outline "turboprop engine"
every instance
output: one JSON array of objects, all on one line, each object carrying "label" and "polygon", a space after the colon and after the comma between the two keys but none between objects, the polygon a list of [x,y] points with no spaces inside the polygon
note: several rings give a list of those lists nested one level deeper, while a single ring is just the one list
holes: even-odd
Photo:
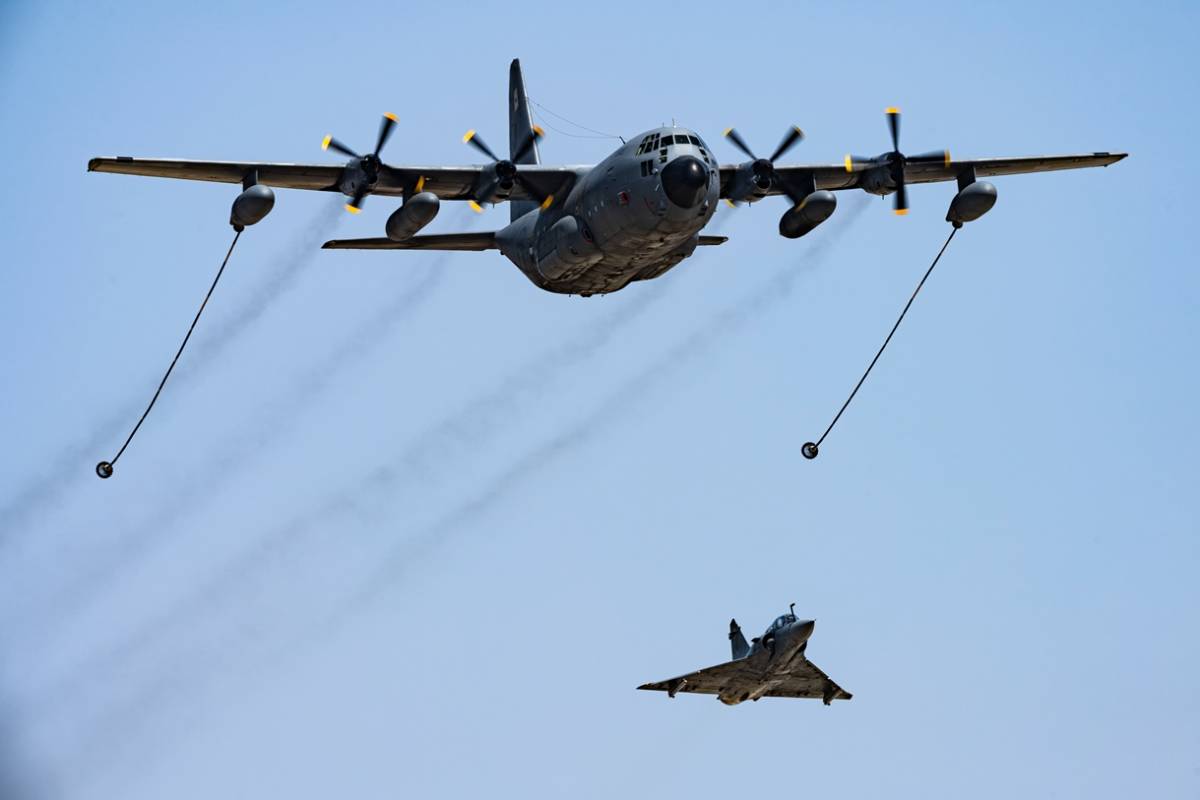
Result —
[{"label": "turboprop engine", "polygon": [[401,242],[410,239],[435,218],[440,208],[439,198],[431,192],[419,192],[407,198],[401,207],[391,214],[387,221],[385,229],[387,237],[393,241]]}]

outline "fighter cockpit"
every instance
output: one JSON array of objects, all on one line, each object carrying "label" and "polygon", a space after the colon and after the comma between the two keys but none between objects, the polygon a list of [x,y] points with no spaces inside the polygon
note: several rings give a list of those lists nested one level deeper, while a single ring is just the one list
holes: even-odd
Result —
[{"label": "fighter cockpit", "polygon": [[790,612],[788,613],[777,617],[767,630],[768,633],[779,629],[794,623],[798,620],[794,614]]}]

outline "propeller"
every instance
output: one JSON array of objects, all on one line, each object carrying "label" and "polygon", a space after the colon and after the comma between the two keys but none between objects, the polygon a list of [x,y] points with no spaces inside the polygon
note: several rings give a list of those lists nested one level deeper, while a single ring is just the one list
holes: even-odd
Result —
[{"label": "propeller", "polygon": [[844,164],[848,173],[885,166],[895,187],[894,212],[898,215],[906,215],[908,210],[905,176],[905,166],[909,164],[935,163],[947,165],[951,163],[949,150],[936,151],[912,156],[905,156],[899,149],[900,110],[895,107],[890,107],[885,110],[893,147],[893,151],[874,158],[846,155]]},{"label": "propeller", "polygon": [[[554,195],[544,193],[519,172],[519,163],[532,149],[537,142],[544,137],[544,129],[535,125],[516,149],[510,159],[501,159],[495,153],[482,139],[473,128],[463,135],[463,142],[472,146],[491,159],[500,186],[507,190],[515,183],[519,184],[530,196],[538,200],[542,209],[550,208],[554,201]],[[469,200],[470,207],[479,214],[484,210],[477,199]]]},{"label": "propeller", "polygon": [[[775,162],[805,137],[800,127],[792,126],[769,158],[758,158],[734,128],[725,129],[724,135],[741,151],[751,159],[751,167],[756,185],[763,190],[769,189],[774,183],[795,203],[799,203],[804,196],[788,183],[782,174],[776,171]],[[730,200],[732,206],[738,204]]]},{"label": "propeller", "polygon": [[322,150],[332,150],[357,160],[365,179],[357,188],[350,202],[345,205],[346,211],[357,214],[361,211],[363,202],[366,196],[377,181],[382,163],[380,159],[380,152],[393,131],[397,118],[394,114],[384,113],[375,148],[371,154],[361,155],[337,140],[331,135],[327,135],[322,142]]}]

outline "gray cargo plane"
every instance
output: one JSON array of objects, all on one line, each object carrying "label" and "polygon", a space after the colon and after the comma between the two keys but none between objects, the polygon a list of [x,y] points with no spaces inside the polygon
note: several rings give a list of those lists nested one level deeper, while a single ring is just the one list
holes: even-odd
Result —
[{"label": "gray cargo plane", "polygon": [[[842,164],[781,166],[775,163],[804,136],[799,128],[791,128],[770,157],[758,158],[736,131],[727,129],[725,136],[750,159],[740,164],[719,165],[710,146],[694,131],[674,126],[653,129],[633,138],[595,166],[542,166],[537,146],[543,131],[533,124],[519,61],[510,66],[508,158],[501,158],[472,130],[462,138],[492,161],[474,166],[392,166],[379,156],[396,123],[395,115],[385,114],[373,153],[362,155],[327,135],[322,145],[350,158],[344,165],[220,162],[122,157],[90,159],[88,169],[94,171],[242,184],[243,190],[233,203],[231,223],[239,230],[264,218],[275,205],[271,186],[343,193],[351,198],[345,208],[357,213],[368,195],[400,196],[404,202],[385,223],[386,237],[329,241],[326,249],[500,251],[538,287],[556,293],[588,295],[618,291],[632,282],[658,277],[692,254],[697,246],[722,244],[727,238],[702,235],[721,198],[734,204],[780,195],[790,202],[779,223],[780,234],[791,239],[806,235],[832,215],[838,203],[832,191],[856,188],[882,196],[894,194],[896,213],[907,213],[907,184],[957,180],[958,188],[946,216],[955,226],[978,218],[995,204],[996,189],[982,177],[1110,165],[1126,156],[1122,152],[952,161],[947,150],[908,157],[899,151],[899,110],[887,109],[893,149],[874,158],[847,156]],[[512,223],[497,231],[417,235],[437,214],[442,200],[466,201],[479,211],[483,205],[509,201]]]},{"label": "gray cargo plane", "polygon": [[805,651],[815,625],[814,620],[797,620],[792,603],[788,613],[777,618],[762,635],[747,643],[735,619],[730,621],[731,661],[667,680],[638,686],[642,690],[664,691],[673,699],[678,692],[714,694],[726,705],[735,705],[748,700],[756,701],[762,697],[819,698],[828,706],[836,699],[848,700],[852,697],[805,657]]}]

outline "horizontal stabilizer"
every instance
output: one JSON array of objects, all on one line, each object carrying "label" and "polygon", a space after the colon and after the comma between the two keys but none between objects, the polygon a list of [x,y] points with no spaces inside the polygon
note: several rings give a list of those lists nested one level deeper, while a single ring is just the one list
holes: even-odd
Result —
[{"label": "horizontal stabilizer", "polygon": [[699,246],[714,246],[722,244],[728,241],[728,237],[723,236],[701,235],[698,242]]},{"label": "horizontal stabilizer", "polygon": [[333,240],[324,243],[323,249],[407,250],[474,251],[497,249],[494,232],[474,232],[445,234],[419,235],[403,241],[394,241],[385,237],[357,239]]}]

